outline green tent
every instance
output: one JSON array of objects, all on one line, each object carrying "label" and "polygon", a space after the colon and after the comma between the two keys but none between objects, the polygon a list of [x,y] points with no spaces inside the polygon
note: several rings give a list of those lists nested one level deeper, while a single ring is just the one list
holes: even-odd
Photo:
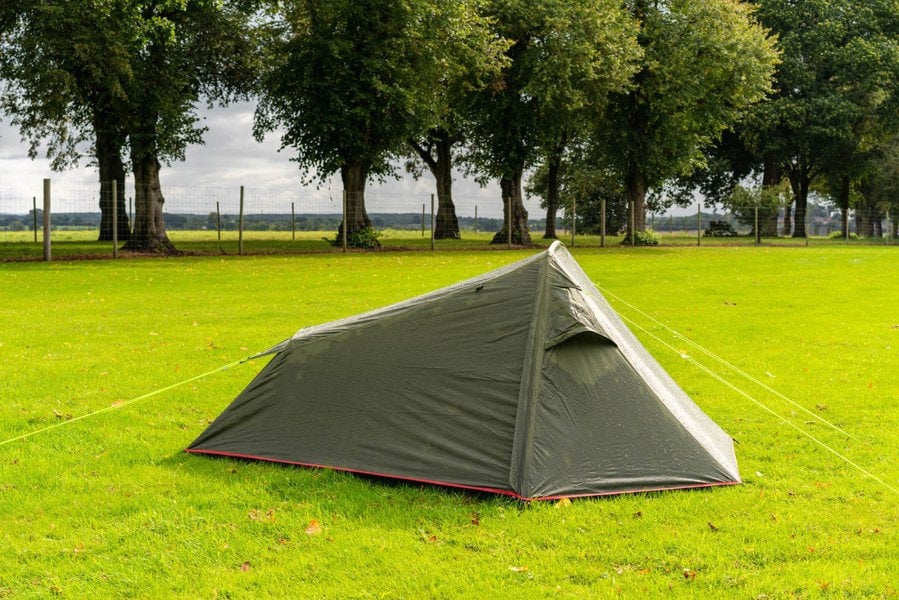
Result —
[{"label": "green tent", "polygon": [[546,251],[484,275],[378,310],[302,330],[262,355],[275,355],[227,409],[188,447],[187,452],[327,468],[499,493],[530,500],[733,484],[740,482],[731,438],[692,402],[634,337],[563,245],[556,242]]}]

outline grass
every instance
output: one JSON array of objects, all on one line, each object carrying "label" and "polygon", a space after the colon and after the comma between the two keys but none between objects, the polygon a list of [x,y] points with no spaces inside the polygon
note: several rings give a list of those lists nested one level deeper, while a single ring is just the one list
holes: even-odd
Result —
[{"label": "grass", "polygon": [[[243,239],[244,253],[249,255],[299,253],[332,253],[342,251],[328,243],[337,236],[333,231],[298,231],[295,235],[288,231],[246,231]],[[96,242],[97,230],[55,230],[52,235],[52,256],[58,260],[78,258],[108,258],[112,256],[111,242]],[[188,254],[203,255],[239,255],[239,234],[235,231],[224,231],[220,241],[215,231],[170,231],[168,235],[180,252]],[[32,231],[0,231],[0,261],[42,260],[43,254],[42,233],[35,243]],[[380,241],[385,249],[430,250],[430,238],[421,235],[420,231],[387,229],[381,231]],[[435,240],[435,249],[442,251],[492,249],[497,247],[490,244],[494,231],[463,231],[460,240]],[[814,246],[865,245],[892,245],[896,241],[889,239],[856,239],[849,241],[814,236],[807,243]],[[697,246],[697,237],[695,232],[659,233],[660,246]],[[700,245],[713,247],[754,246],[754,238],[744,236],[728,238],[703,236]],[[807,246],[806,240],[786,237],[763,238],[762,246]],[[577,234],[574,246],[601,247],[601,236]],[[624,236],[606,236],[606,245],[611,248],[620,245]],[[548,246],[551,241],[543,240],[541,232],[532,232],[533,244]],[[558,238],[571,245],[571,235],[561,231]]]},{"label": "grass", "polygon": [[[64,422],[63,426],[0,446],[0,553],[0,598],[103,597],[565,598],[655,596],[741,598],[898,597],[899,495],[803,436],[804,432],[899,488],[899,368],[899,281],[895,248],[848,245],[816,248],[746,247],[575,250],[576,258],[625,317],[635,320],[637,335],[700,406],[736,439],[744,486],[525,505],[507,499],[372,480],[339,473],[191,456],[181,452],[262,367],[258,360],[80,421],[75,418],[177,383],[266,348],[306,326],[381,306],[490,270],[526,255],[527,251],[339,254],[3,264],[0,277],[0,441]],[[852,435],[836,433],[786,401],[728,372],[646,317],[660,320]],[[664,344],[694,356],[799,428],[789,426],[698,369]]]}]

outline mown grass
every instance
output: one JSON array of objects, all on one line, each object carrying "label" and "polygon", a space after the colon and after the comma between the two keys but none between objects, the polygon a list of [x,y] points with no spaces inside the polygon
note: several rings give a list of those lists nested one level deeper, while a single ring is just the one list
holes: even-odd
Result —
[{"label": "mown grass", "polygon": [[[299,231],[294,234],[288,231],[246,231],[243,237],[243,253],[249,255],[300,253],[332,253],[342,251],[330,243],[337,237],[333,231]],[[220,240],[216,231],[176,231],[169,231],[169,236],[180,253],[199,255],[236,255],[240,253],[239,233],[235,231],[223,231]],[[52,256],[58,260],[81,258],[108,258],[112,256],[112,242],[96,242],[97,230],[57,230],[52,233]],[[40,232],[36,243],[32,231],[0,232],[0,261],[42,260],[43,255],[43,238]],[[660,246],[755,246],[753,237],[703,237],[698,241],[695,232],[658,233]],[[897,241],[889,239],[857,239],[848,241],[822,237],[802,238],[778,237],[763,239],[761,245],[769,247],[785,246],[892,245]],[[385,229],[379,231],[381,243],[384,249],[430,250],[431,245],[430,237],[416,230]],[[490,244],[495,232],[465,230],[461,239],[434,240],[435,249],[441,251],[497,249],[505,246]],[[573,246],[600,247],[602,242],[601,236],[577,234]],[[615,247],[621,244],[623,235],[608,235],[605,240],[606,247]],[[541,232],[532,232],[532,241],[535,246],[548,246],[552,240],[543,240]],[[560,231],[559,238],[567,244],[572,245],[571,235]]]},{"label": "mown grass", "polygon": [[[3,264],[0,271],[0,442],[59,423],[54,430],[0,445],[0,597],[389,597],[704,597],[739,598],[896,597],[899,578],[899,496],[680,357],[688,353],[838,453],[899,489],[899,359],[898,258],[893,247],[836,246],[824,248],[679,248],[575,250],[575,256],[623,315],[638,323],[637,335],[701,407],[735,438],[745,485],[706,491],[674,492],[525,505],[506,499],[361,478],[345,474],[185,455],[182,451],[262,367],[257,360],[84,420],[75,419],[216,368],[276,343],[299,328],[391,303],[486,271],[527,255],[531,251],[339,254]],[[725,370],[623,301],[706,347],[850,435],[835,432],[796,407]]]}]

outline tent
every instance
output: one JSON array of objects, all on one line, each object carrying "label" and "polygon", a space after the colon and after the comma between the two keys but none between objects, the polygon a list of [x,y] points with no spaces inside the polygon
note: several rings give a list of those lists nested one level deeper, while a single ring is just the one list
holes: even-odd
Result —
[{"label": "tent", "polygon": [[305,328],[259,356],[275,355],[248,386],[188,448],[187,452],[319,467],[498,493],[525,499],[546,499],[733,484],[740,482],[731,438],[697,407],[634,337],[563,245],[556,241],[548,250],[486,274],[394,305],[326,324]]}]

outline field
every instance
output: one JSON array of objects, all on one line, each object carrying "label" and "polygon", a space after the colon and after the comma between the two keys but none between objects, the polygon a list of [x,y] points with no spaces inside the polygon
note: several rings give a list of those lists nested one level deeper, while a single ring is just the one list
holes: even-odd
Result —
[{"label": "field", "polygon": [[[341,251],[328,242],[336,238],[335,231],[245,231],[243,237],[243,254],[323,253]],[[216,231],[202,230],[177,230],[167,232],[180,253],[196,255],[238,255],[240,251],[239,233],[235,231],[222,231],[220,240]],[[104,257],[112,257],[112,242],[97,243],[97,230],[83,229],[59,229],[52,232],[52,257],[56,259]],[[42,232],[38,234],[36,243],[33,231],[0,231],[0,261],[41,260],[43,256]],[[897,240],[889,238],[854,239],[848,242],[840,238],[811,237],[808,241],[802,238],[779,237],[762,239],[762,246],[895,245]],[[417,230],[379,229],[380,242],[384,248],[394,248],[428,250],[431,246],[430,237]],[[487,249],[496,248],[490,245],[494,232],[463,230],[461,240],[435,240],[435,249],[441,251]],[[697,232],[678,232],[660,233],[658,237],[662,246],[697,246]],[[702,236],[700,243],[704,246],[754,246],[754,237],[744,235],[737,237],[720,237]],[[601,247],[601,239],[599,235],[577,233],[574,246]],[[623,236],[610,234],[606,239],[606,246],[611,247],[620,245]],[[534,244],[549,245],[540,232],[532,232]],[[571,247],[571,234],[559,231],[560,239]]]},{"label": "field", "polygon": [[[641,598],[666,596],[692,598],[896,598],[899,594],[899,255],[889,246],[834,245],[825,247],[575,248],[574,255],[665,368],[709,415],[734,437],[744,485],[723,488],[526,504],[504,498],[368,479],[340,473],[186,455],[183,450],[262,367],[262,360],[217,369],[273,345],[302,327],[372,309],[467,278],[526,256],[531,251],[334,253],[237,257],[196,256],[151,260],[4,263],[0,270],[0,597],[289,598]],[[683,341],[685,336],[752,377],[752,382]],[[682,356],[687,354],[719,375],[727,385]],[[166,390],[211,370],[216,373]]]}]

